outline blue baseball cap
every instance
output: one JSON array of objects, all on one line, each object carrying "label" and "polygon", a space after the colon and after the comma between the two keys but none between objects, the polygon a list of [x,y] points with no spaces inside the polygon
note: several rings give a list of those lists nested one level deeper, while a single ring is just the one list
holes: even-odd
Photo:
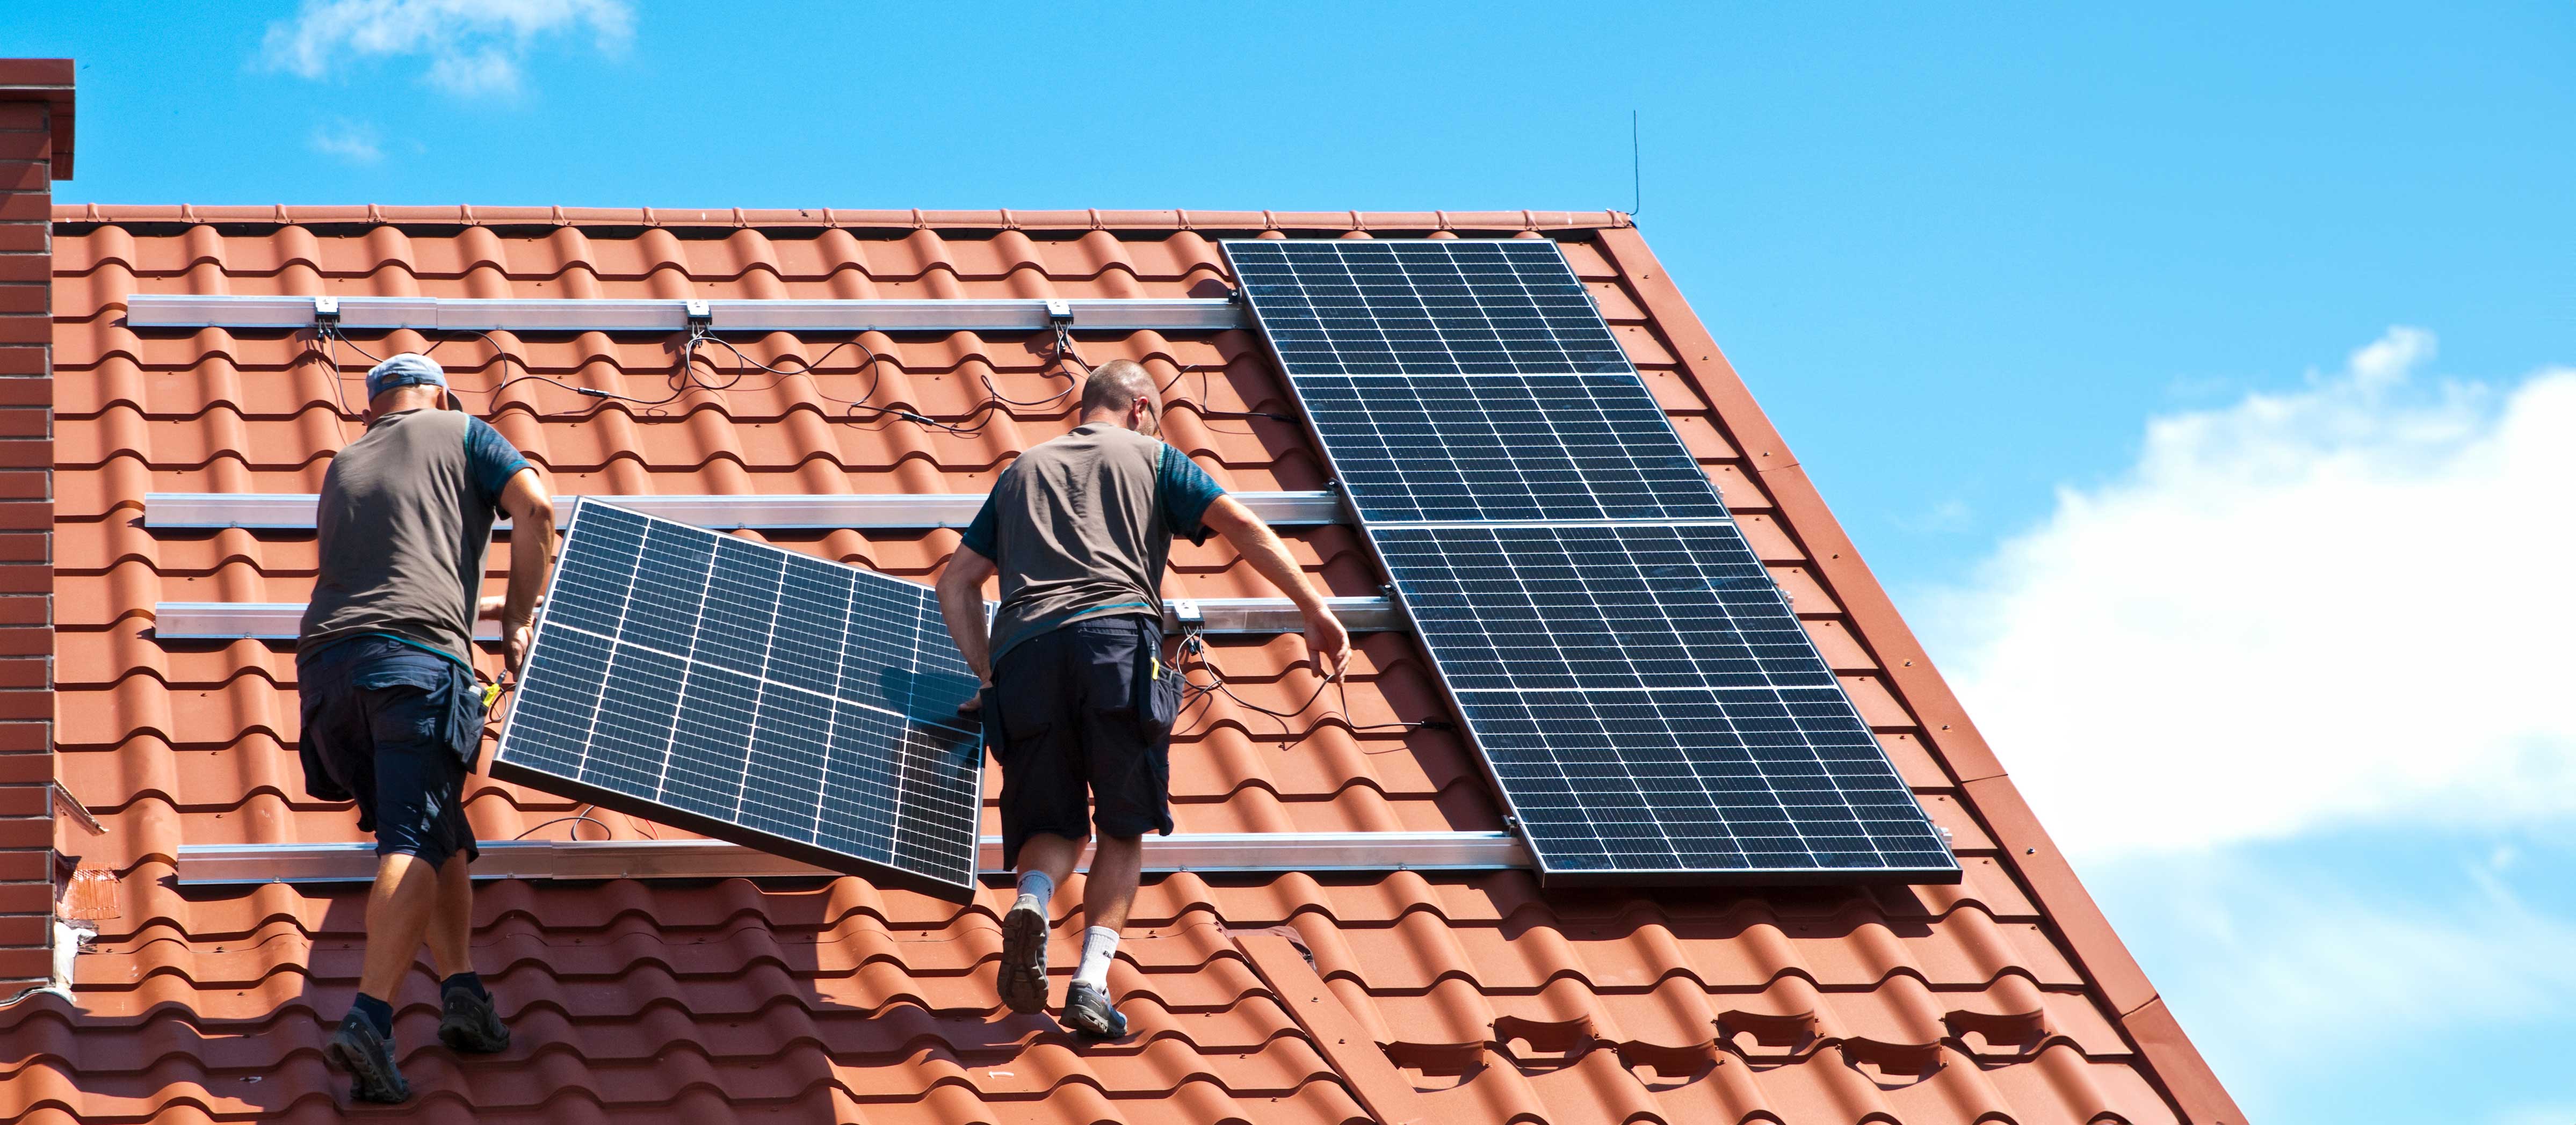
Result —
[{"label": "blue baseball cap", "polygon": [[366,377],[366,393],[370,401],[389,390],[412,385],[432,385],[445,389],[449,385],[443,370],[437,362],[422,354],[406,352],[394,355],[371,368]]}]

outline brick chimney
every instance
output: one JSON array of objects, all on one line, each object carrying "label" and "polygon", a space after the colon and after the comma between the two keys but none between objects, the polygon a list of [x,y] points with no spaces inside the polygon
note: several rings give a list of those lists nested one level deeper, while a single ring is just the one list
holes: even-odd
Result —
[{"label": "brick chimney", "polygon": [[51,183],[73,175],[74,65],[69,59],[0,59],[0,1000],[52,980],[57,879],[54,830],[52,542]]}]

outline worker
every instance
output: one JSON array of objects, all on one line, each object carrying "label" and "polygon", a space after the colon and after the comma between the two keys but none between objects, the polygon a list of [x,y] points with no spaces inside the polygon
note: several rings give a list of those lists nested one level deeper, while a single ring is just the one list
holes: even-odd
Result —
[{"label": "worker", "polygon": [[[1084,888],[1081,957],[1063,1002],[1062,1023],[1087,1039],[1119,1039],[1127,1023],[1108,994],[1108,971],[1137,888],[1145,830],[1169,834],[1168,751],[1181,679],[1163,663],[1161,578],[1174,535],[1199,543],[1213,530],[1299,608],[1314,669],[1337,677],[1349,655],[1349,636],[1273,532],[1181,452],[1159,440],[1162,398],[1144,367],[1122,359],[1100,365],[1083,386],[1076,429],[1024,452],[1000,477],[939,578],[938,595],[947,627],[984,689],[965,709],[978,713],[1002,770],[1003,862],[1017,871],[1017,897],[1004,918],[999,996],[1016,1013],[1044,1012],[1048,1000],[1047,955],[1054,891],[1068,880],[1093,828],[1100,835]],[[998,572],[1001,600],[988,629],[982,586]]]},{"label": "worker", "polygon": [[[440,1038],[459,1052],[488,1053],[506,1049],[510,1035],[470,960],[471,887],[468,866],[478,853],[462,807],[463,783],[479,748],[488,703],[472,664],[476,617],[498,616],[506,667],[518,670],[553,555],[553,507],[539,475],[491,425],[458,409],[441,367],[427,356],[404,352],[379,363],[367,373],[367,432],[332,458],[317,506],[319,572],[296,645],[302,760],[308,793],[322,800],[355,800],[361,830],[375,833],[378,864],[366,907],[363,967],[351,1010],[325,1047],[325,1058],[352,1074],[355,1100],[401,1103],[410,1091],[397,1067],[392,1005],[425,937],[440,979]],[[496,515],[503,511],[513,522],[507,593],[496,600],[479,597]]]}]

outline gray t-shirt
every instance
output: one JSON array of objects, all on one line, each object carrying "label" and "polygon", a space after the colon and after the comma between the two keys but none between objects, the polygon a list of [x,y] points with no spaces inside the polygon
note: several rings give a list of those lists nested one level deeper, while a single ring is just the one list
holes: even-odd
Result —
[{"label": "gray t-shirt", "polygon": [[1106,423],[1093,423],[1027,450],[1006,470],[963,537],[961,544],[998,564],[1002,599],[992,627],[992,658],[995,662],[1020,641],[1080,620],[1124,614],[1161,614],[1160,585],[1173,535],[1204,543],[1207,532],[1201,516],[1224,490],[1184,454],[1160,440]]},{"label": "gray t-shirt", "polygon": [[362,635],[380,635],[420,646],[471,668],[473,627],[486,558],[503,488],[527,463],[499,432],[480,419],[457,411],[424,409],[385,415],[335,456],[324,480],[317,515],[319,567],[314,593],[300,625],[298,657],[335,642]]}]

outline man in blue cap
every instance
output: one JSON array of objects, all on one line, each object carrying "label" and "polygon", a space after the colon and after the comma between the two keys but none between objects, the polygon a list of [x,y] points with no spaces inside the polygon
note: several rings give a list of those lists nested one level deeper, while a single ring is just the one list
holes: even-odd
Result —
[{"label": "man in blue cap", "polygon": [[[527,461],[490,425],[461,411],[436,361],[407,352],[378,363],[367,375],[367,433],[335,454],[323,484],[317,514],[319,569],[297,646],[302,762],[309,794],[323,800],[355,800],[361,829],[375,832],[379,864],[365,914],[367,937],[358,994],[324,1054],[352,1074],[354,1099],[398,1103],[411,1096],[397,1065],[391,1004],[425,937],[441,981],[440,1038],[458,1051],[486,1053],[506,1049],[510,1036],[470,961],[471,886],[467,867],[478,852],[462,807],[462,785],[479,749],[487,703],[472,666],[475,619],[498,613],[506,664],[516,672],[553,556],[555,519],[549,493]],[[497,600],[479,597],[494,524],[503,511],[514,521],[507,593]]]}]

